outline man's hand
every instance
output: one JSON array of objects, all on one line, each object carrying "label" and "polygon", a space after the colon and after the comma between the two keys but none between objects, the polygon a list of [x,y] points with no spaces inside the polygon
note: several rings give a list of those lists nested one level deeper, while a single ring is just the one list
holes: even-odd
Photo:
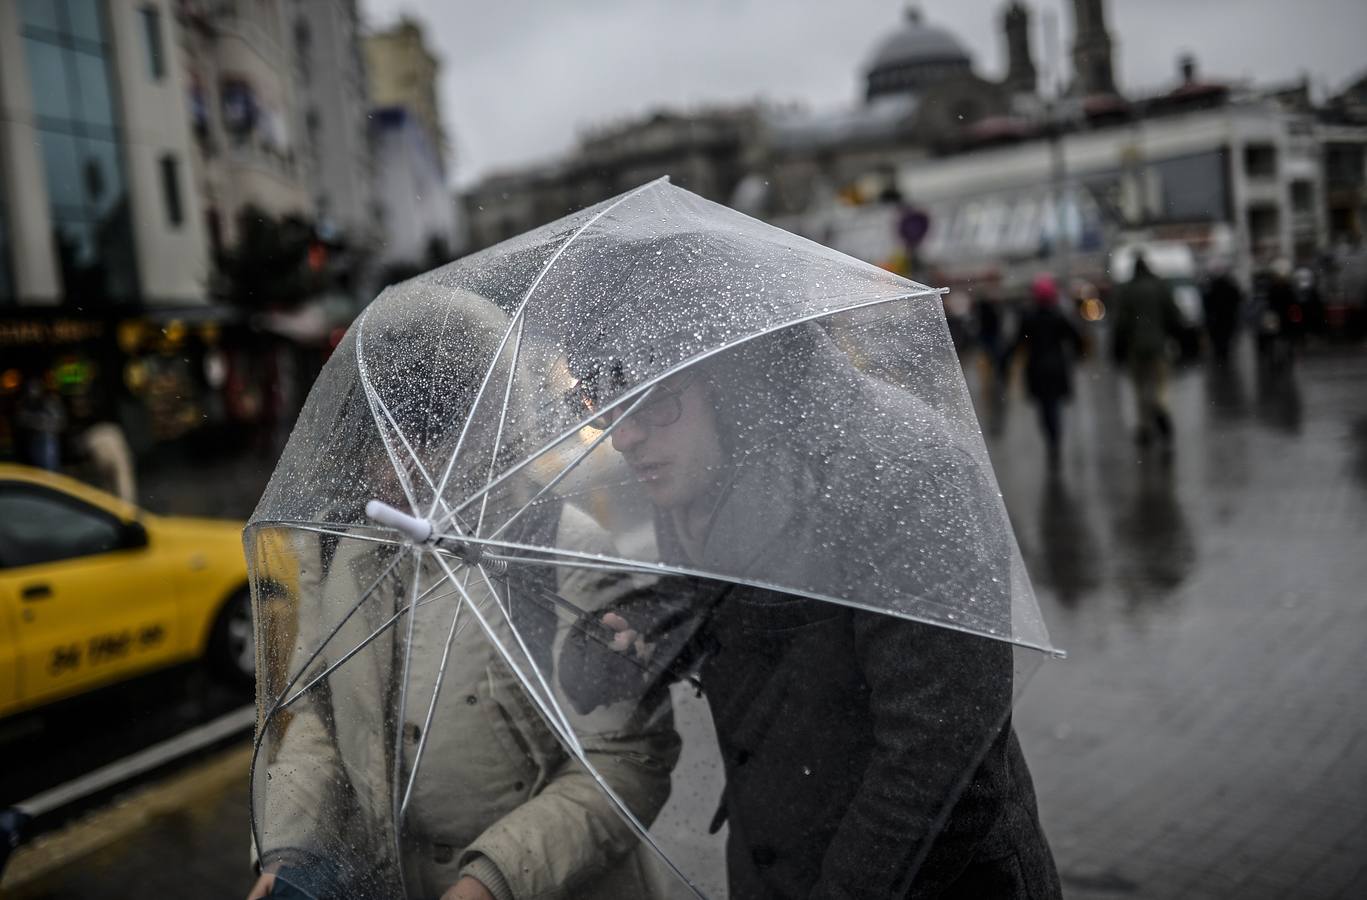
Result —
[{"label": "man's hand", "polygon": [[263,868],[262,872],[247,896],[246,900],[259,900],[269,895],[273,887],[280,863],[273,863]]},{"label": "man's hand", "polygon": [[602,616],[601,623],[615,632],[611,645],[613,651],[624,652],[633,647],[638,658],[644,661],[649,659],[653,645],[646,643],[641,635],[621,616],[614,612],[608,612]]},{"label": "man's hand", "polygon": [[447,890],[442,896],[442,900],[496,900],[493,896],[481,882],[469,875],[460,877],[457,883]]}]

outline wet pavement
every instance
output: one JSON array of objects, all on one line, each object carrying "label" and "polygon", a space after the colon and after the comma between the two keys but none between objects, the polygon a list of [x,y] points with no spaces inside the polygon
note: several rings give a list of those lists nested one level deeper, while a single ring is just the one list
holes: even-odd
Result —
[{"label": "wet pavement", "polygon": [[1044,477],[1043,449],[1028,411],[1017,402],[1002,436],[990,442],[1004,493],[1055,644],[1069,650],[1069,660],[1043,665],[1018,706],[1016,721],[1039,791],[1041,811],[1070,898],[1170,897],[1364,897],[1367,886],[1367,674],[1367,357],[1360,350],[1307,359],[1293,377],[1260,375],[1247,357],[1231,371],[1185,370],[1171,384],[1178,445],[1170,466],[1132,445],[1129,388],[1109,371],[1086,370],[1067,416],[1068,435],[1060,477]]},{"label": "wet pavement", "polygon": [[[1061,472],[1049,477],[1033,413],[1017,391],[988,446],[1053,638],[1070,658],[1044,663],[1025,692],[1015,716],[1068,897],[1095,900],[1174,897],[1327,898],[1367,895],[1367,664],[1367,352],[1327,350],[1302,362],[1293,377],[1260,377],[1250,358],[1221,374],[1196,366],[1176,373],[1170,388],[1178,442],[1171,462],[1134,448],[1129,387],[1106,367],[1085,366],[1065,418],[1067,438]],[[163,891],[230,897],[245,895],[246,776],[239,756],[212,789],[184,788],[185,804],[169,811],[140,794],[125,801],[157,810],[91,855],[28,883],[21,896],[111,898]],[[164,499],[179,491],[225,508],[256,476],[244,470],[222,498],[170,480],[154,489]],[[164,881],[168,865],[180,879]]]}]

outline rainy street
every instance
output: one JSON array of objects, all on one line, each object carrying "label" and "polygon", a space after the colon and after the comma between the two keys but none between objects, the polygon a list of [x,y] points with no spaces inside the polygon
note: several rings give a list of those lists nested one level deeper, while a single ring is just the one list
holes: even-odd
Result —
[{"label": "rainy street", "polygon": [[1089,372],[1071,410],[1062,478],[1040,478],[1042,451],[1021,408],[1014,409],[1005,439],[990,444],[1011,515],[1055,641],[1071,654],[1067,662],[1044,664],[1017,709],[1017,719],[1067,893],[1079,897],[1360,897],[1367,889],[1367,753],[1367,716],[1359,699],[1367,688],[1367,564],[1360,539],[1367,521],[1367,401],[1360,389],[1367,362],[1360,353],[1307,359],[1293,378],[1258,376],[1250,356],[1228,374],[1188,368],[1172,387],[1178,446],[1171,472],[1137,455],[1128,438],[1129,395],[1109,373]]},{"label": "rainy street", "polygon": [[[1249,353],[1228,373],[1195,366],[1177,372],[1170,389],[1178,443],[1171,466],[1138,452],[1129,437],[1130,389],[1095,360],[1080,370],[1077,394],[1067,413],[1064,460],[1058,477],[1046,477],[1043,446],[1018,385],[989,443],[1009,510],[1055,642],[1070,658],[1043,663],[1017,707],[1016,719],[1067,896],[1079,898],[1252,897],[1357,897],[1367,892],[1367,753],[1367,715],[1358,699],[1367,691],[1366,555],[1360,552],[1367,502],[1367,361],[1362,353],[1322,348],[1302,361],[1293,375],[1259,375]],[[244,897],[247,886],[246,746],[240,742],[127,792],[23,849],[12,860],[4,885],[16,896],[63,898],[166,894],[193,880],[202,896]],[[59,721],[47,736],[6,737],[11,749],[21,748],[35,779],[60,762],[80,733]],[[203,704],[203,718],[227,707]]]},{"label": "rainy street", "polygon": [[1049,900],[1367,898],[1367,183],[1367,1],[984,0],[708,3],[461,3],[439,0],[0,0],[0,900],[120,900],[129,896],[637,900],[942,896]]}]

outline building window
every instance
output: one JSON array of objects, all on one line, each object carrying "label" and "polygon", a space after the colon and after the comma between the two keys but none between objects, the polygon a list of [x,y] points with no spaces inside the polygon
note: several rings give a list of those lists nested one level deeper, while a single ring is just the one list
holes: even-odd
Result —
[{"label": "building window", "polygon": [[1304,180],[1299,180],[1291,182],[1291,202],[1293,210],[1298,213],[1307,213],[1312,211],[1314,206],[1314,186],[1312,182]]},{"label": "building window", "polygon": [[168,223],[173,227],[179,227],[183,222],[183,212],[179,181],[178,162],[174,156],[167,154],[159,159],[164,206]]},{"label": "building window", "polygon": [[109,44],[103,4],[97,0],[24,0],[20,7],[21,33],[32,94],[36,135],[43,160],[54,245],[62,275],[67,300],[91,305],[135,299],[137,287],[133,234]]},{"label": "building window", "polygon": [[1250,241],[1255,252],[1259,253],[1276,252],[1280,238],[1280,219],[1278,207],[1260,205],[1247,208],[1247,218]]},{"label": "building window", "polygon": [[1244,147],[1244,165],[1247,176],[1251,178],[1271,178],[1276,176],[1277,170],[1277,152],[1275,146],[1268,144],[1250,144]]},{"label": "building window", "polygon": [[302,82],[306,84],[310,83],[312,70],[311,59],[311,33],[309,25],[306,19],[301,18],[296,21],[294,29],[295,56],[298,69]]},{"label": "building window", "polygon": [[149,73],[153,80],[159,81],[165,76],[165,65],[162,39],[160,10],[155,6],[144,6],[139,11],[139,15],[142,22]]},{"label": "building window", "polygon": [[1326,146],[1325,159],[1325,178],[1330,188],[1345,189],[1357,189],[1367,182],[1367,165],[1363,164],[1367,152],[1362,145],[1342,144],[1330,144]]}]

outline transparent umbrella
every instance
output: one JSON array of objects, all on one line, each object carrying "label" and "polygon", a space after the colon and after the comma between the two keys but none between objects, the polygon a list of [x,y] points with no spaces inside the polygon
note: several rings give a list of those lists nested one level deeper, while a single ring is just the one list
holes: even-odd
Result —
[{"label": "transparent umbrella", "polygon": [[1006,830],[1047,879],[1052,873],[1008,716],[1028,663],[1053,651],[1015,544],[945,323],[939,293],[717,205],[660,180],[387,290],[362,313],[319,377],[246,534],[257,633],[259,723],[252,784],[253,839],[261,861],[310,896],[437,896],[467,877],[499,896],[882,896],[964,871],[964,857],[1004,828],[1000,801],[1012,795],[1029,814]]}]

